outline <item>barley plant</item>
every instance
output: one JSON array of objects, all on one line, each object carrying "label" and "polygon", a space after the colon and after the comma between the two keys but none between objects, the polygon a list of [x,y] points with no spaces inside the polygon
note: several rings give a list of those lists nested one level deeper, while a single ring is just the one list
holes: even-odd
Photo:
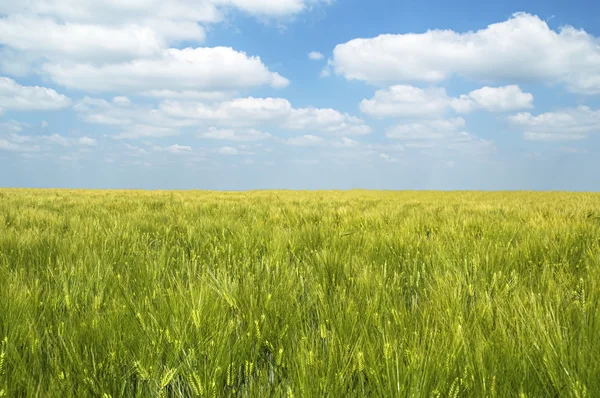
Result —
[{"label": "barley plant", "polygon": [[600,194],[568,193],[393,192],[248,192],[244,193],[29,190],[0,189],[0,397],[362,397],[600,397]]}]

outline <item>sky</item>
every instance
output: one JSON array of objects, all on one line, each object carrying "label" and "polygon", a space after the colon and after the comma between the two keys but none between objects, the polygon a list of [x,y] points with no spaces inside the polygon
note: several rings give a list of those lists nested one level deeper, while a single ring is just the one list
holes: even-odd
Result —
[{"label": "sky", "polygon": [[1,0],[0,5],[0,187],[26,187],[248,190],[254,189],[527,190],[600,191],[600,3],[592,0],[475,2],[469,1],[309,0]]}]

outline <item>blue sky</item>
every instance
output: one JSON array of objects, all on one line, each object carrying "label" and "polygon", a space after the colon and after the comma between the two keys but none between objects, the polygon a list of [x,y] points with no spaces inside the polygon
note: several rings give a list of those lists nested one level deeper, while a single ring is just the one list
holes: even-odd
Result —
[{"label": "blue sky", "polygon": [[0,187],[38,187],[169,189],[371,189],[600,190],[600,5],[592,1],[469,2],[465,1],[253,0],[4,0],[0,5]]}]

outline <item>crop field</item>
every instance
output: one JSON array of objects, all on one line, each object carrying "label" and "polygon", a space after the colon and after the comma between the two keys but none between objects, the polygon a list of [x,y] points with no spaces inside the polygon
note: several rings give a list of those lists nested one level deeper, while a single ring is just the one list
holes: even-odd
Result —
[{"label": "crop field", "polygon": [[26,190],[0,189],[0,397],[194,397],[350,397],[354,396],[447,397],[600,397],[600,194],[571,193],[395,192],[356,191],[334,192],[259,191],[242,193],[192,192]]}]

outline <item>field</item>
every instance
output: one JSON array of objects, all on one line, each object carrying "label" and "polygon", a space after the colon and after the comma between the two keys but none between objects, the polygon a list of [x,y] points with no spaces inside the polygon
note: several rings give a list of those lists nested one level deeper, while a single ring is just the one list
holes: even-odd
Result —
[{"label": "field", "polygon": [[0,189],[0,396],[127,397],[183,396],[302,397],[400,396],[423,397],[600,397],[600,194],[553,193],[409,192],[293,192],[279,191],[239,193],[187,192],[28,190]]}]

